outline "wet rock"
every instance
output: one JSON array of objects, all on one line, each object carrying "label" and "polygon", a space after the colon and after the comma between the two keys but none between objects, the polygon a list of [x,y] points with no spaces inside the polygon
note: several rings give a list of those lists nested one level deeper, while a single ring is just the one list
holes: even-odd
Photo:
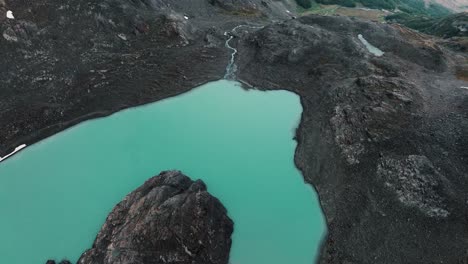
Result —
[{"label": "wet rock", "polygon": [[227,264],[231,245],[231,234],[233,230],[233,223],[219,200],[209,194],[204,183],[199,180],[194,182],[178,171],[167,171],[148,180],[140,187],[131,193],[113,209],[96,238],[92,248],[83,253],[78,264],[99,264],[140,263],[144,264],[159,263]]}]

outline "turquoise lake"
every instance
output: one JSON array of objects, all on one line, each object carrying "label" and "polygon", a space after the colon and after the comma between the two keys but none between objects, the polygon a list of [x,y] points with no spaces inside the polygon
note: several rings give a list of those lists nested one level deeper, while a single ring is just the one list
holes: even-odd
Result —
[{"label": "turquoise lake", "polygon": [[111,209],[130,192],[161,171],[172,169],[180,170],[193,179],[202,179],[207,184],[209,192],[221,200],[235,224],[230,264],[311,264],[318,257],[321,240],[327,228],[316,193],[310,185],[306,184],[293,162],[296,143],[292,138],[299,123],[302,109],[298,95],[285,91],[267,91],[243,90],[237,82],[222,80],[201,86],[186,94],[143,106],[121,111],[108,117],[85,122],[31,146],[0,164],[0,263],[19,264],[41,264],[50,258],[58,260],[65,258],[76,261],[82,252],[89,248]]}]

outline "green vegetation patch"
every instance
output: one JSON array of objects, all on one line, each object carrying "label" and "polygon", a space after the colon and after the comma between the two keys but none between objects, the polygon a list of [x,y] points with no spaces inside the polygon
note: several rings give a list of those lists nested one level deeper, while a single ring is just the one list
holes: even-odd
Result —
[{"label": "green vegetation patch", "polygon": [[297,4],[302,8],[307,10],[312,8],[317,9],[317,4],[330,5],[338,5],[346,7],[354,7],[363,6],[369,8],[375,9],[398,10],[401,12],[414,15],[426,15],[432,17],[441,17],[446,16],[451,14],[451,11],[439,4],[432,3],[428,5],[425,4],[424,0],[296,0]]},{"label": "green vegetation patch", "polygon": [[388,22],[396,22],[404,25],[408,27],[419,31],[424,33],[438,36],[447,38],[456,36],[463,37],[468,37],[467,24],[468,26],[468,13],[464,13],[454,14],[449,16],[443,17],[433,17],[426,15],[412,15],[405,13],[399,13],[385,17]]}]

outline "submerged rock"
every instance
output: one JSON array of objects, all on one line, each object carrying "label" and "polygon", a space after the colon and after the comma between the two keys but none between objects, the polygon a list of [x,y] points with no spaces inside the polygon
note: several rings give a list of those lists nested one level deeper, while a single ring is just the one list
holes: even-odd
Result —
[{"label": "submerged rock", "polygon": [[[71,264],[71,262],[67,260],[63,260],[59,262],[58,263],[59,264]],[[57,263],[56,261],[52,260],[47,260],[46,264],[57,264]]]},{"label": "submerged rock", "polygon": [[131,193],[112,210],[96,238],[92,248],[83,253],[78,262],[80,264],[109,264],[140,263],[145,264],[164,263],[227,264],[231,245],[231,235],[233,231],[233,222],[227,215],[227,211],[218,199],[210,195],[207,191],[206,186],[201,180],[193,181],[178,171],[167,171],[148,180],[140,187]]}]

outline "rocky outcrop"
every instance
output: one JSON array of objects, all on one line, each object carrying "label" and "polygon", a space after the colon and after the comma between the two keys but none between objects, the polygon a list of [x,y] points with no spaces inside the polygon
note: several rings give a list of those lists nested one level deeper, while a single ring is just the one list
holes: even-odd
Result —
[{"label": "rocky outcrop", "polygon": [[205,185],[201,180],[193,181],[178,171],[167,171],[148,180],[140,187],[131,193],[112,210],[96,238],[92,248],[86,251],[79,260],[78,264],[112,264],[137,263],[146,264],[167,263],[180,264],[184,263],[201,264],[227,264],[231,245],[231,235],[233,231],[233,223],[220,201],[208,193]]}]

